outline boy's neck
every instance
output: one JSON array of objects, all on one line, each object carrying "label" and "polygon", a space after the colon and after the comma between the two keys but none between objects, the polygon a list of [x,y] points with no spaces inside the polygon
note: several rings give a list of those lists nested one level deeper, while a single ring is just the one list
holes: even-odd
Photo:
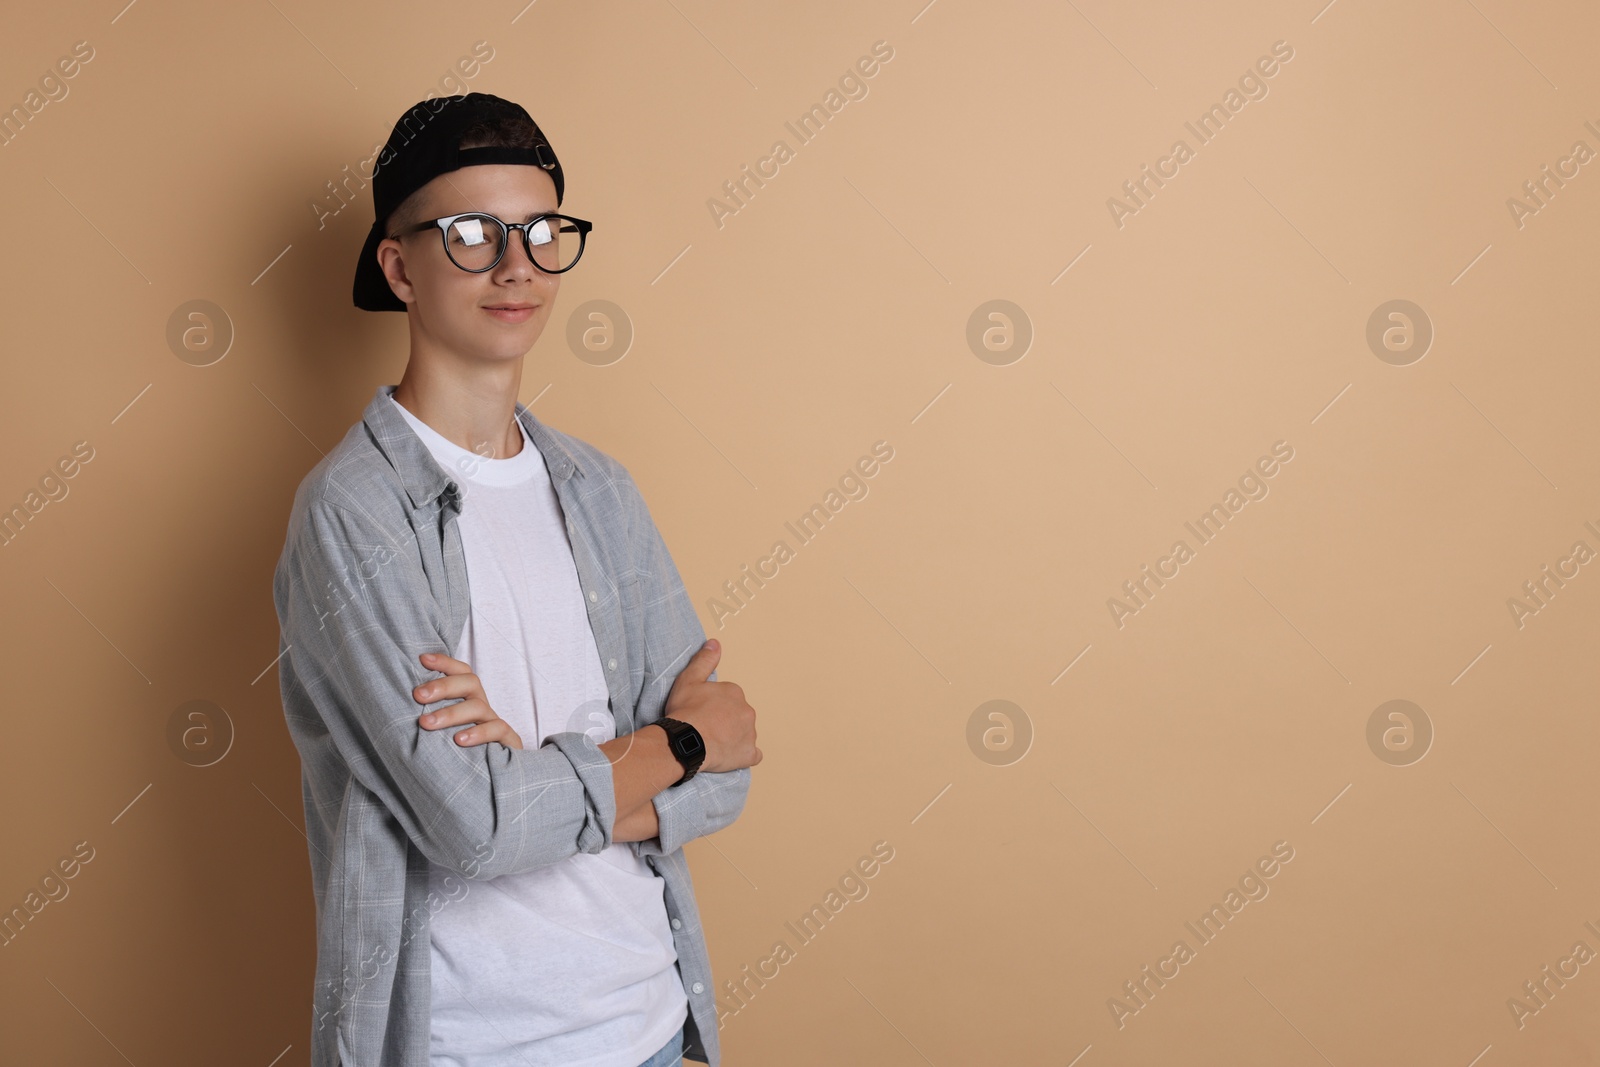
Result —
[{"label": "boy's neck", "polygon": [[462,448],[487,458],[506,459],[519,454],[523,446],[522,432],[515,424],[515,409],[521,374],[521,361],[496,367],[479,368],[472,374],[464,377],[457,368],[439,368],[412,358],[393,394],[394,400],[441,436]]}]

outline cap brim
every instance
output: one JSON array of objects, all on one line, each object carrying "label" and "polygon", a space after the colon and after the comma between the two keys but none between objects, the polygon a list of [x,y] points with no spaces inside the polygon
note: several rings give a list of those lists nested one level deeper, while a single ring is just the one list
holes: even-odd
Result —
[{"label": "cap brim", "polygon": [[362,248],[355,274],[353,288],[353,302],[357,308],[370,311],[407,311],[407,305],[394,294],[376,258],[376,249],[384,238],[383,227],[376,221],[369,232]]}]

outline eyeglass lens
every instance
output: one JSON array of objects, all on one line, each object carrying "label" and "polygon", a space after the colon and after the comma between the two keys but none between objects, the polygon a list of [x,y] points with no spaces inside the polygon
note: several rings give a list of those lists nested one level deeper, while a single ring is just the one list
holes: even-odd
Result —
[{"label": "eyeglass lens", "polygon": [[[490,215],[468,215],[455,220],[449,227],[445,236],[446,249],[452,261],[465,270],[474,271],[486,270],[500,259],[508,232]],[[536,264],[547,271],[563,271],[575,262],[582,248],[582,235],[571,223],[559,218],[548,217],[537,220],[527,228],[529,254]]]}]

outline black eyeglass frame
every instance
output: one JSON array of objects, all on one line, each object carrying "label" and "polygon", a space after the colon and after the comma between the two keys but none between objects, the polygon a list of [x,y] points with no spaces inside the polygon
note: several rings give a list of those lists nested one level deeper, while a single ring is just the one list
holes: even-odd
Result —
[{"label": "black eyeglass frame", "polygon": [[[472,273],[483,273],[494,269],[503,259],[510,246],[509,230],[521,230],[525,252],[533,265],[543,273],[557,275],[570,271],[579,261],[585,249],[587,234],[593,230],[593,222],[554,212],[543,213],[523,223],[509,223],[485,212],[471,211],[425,221],[393,235],[391,239],[437,227],[446,256],[459,269]],[[501,227],[502,249],[495,261],[486,267],[475,270],[461,266],[448,252],[448,228],[456,221],[469,216],[491,220]],[[558,233],[577,232],[579,236],[579,248],[570,265],[559,270],[551,270],[540,265],[532,252],[529,227],[546,219],[560,219],[572,226],[558,228]]]}]

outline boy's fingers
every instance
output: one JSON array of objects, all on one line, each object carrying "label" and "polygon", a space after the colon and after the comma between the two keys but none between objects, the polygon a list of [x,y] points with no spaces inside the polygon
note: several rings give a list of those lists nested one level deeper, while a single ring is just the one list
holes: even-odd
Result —
[{"label": "boy's fingers", "polygon": [[684,669],[679,674],[680,678],[687,675],[691,681],[705,682],[718,665],[721,651],[720,643],[711,638],[686,662]]},{"label": "boy's fingers", "polygon": [[435,711],[422,714],[419,719],[424,728],[434,729],[465,724],[474,724],[495,721],[496,717],[486,704],[474,699],[466,699]]},{"label": "boy's fingers", "polygon": [[471,668],[469,664],[440,653],[425,653],[420,655],[419,659],[425,667],[451,675],[470,672]]},{"label": "boy's fingers", "polygon": [[454,735],[454,739],[459,745],[468,746],[480,745],[492,741],[498,741],[510,747],[521,748],[520,736],[503,720],[496,718],[483,723],[474,725]]},{"label": "boy's fingers", "polygon": [[455,675],[439,679],[432,679],[420,684],[413,689],[413,698],[420,703],[428,703],[438,700],[460,695],[455,692]]},{"label": "boy's fingers", "polygon": [[481,681],[475,674],[467,672],[450,674],[443,678],[433,679],[418,685],[413,691],[414,699],[421,703],[456,697],[484,699]]}]

